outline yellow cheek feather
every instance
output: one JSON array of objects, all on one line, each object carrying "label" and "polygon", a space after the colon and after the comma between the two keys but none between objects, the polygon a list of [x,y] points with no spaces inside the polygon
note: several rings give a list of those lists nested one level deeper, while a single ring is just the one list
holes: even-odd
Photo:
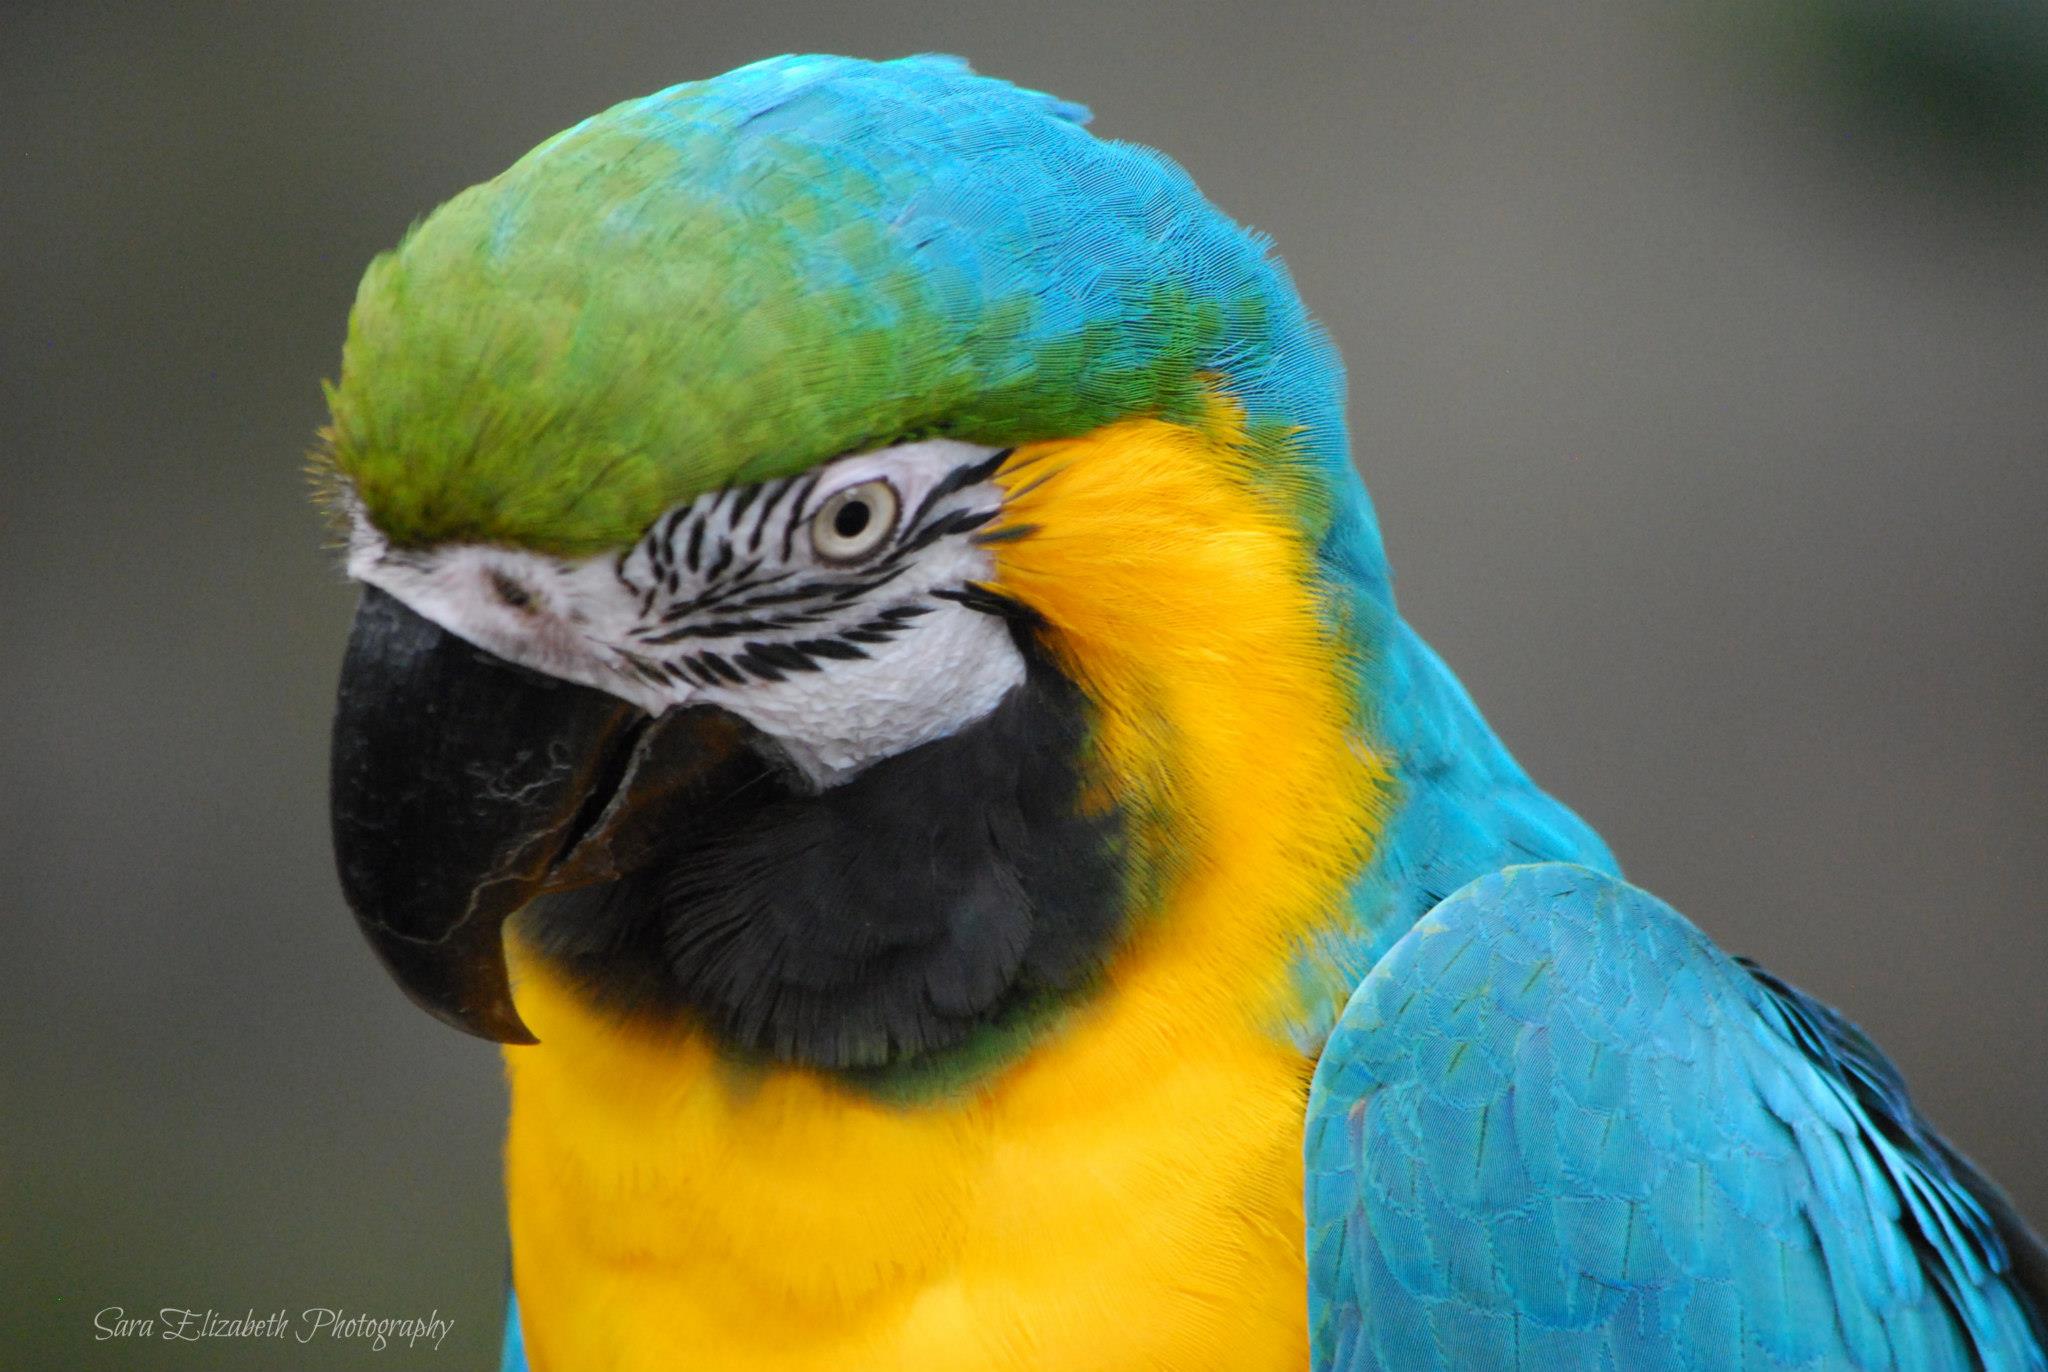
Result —
[{"label": "yellow cheek feather", "polygon": [[1352,700],[1299,526],[1242,459],[1234,416],[1222,406],[1202,429],[1132,420],[1077,439],[1020,449],[1003,474],[1014,539],[997,544],[999,588],[1044,615],[1055,655],[1096,704],[1095,787],[1132,815],[1150,903],[1096,988],[1049,1023],[1017,1059],[951,1094],[915,1104],[885,1101],[808,1071],[733,1068],[701,1036],[608,1020],[514,944],[519,1009],[542,1043],[506,1052],[513,1103],[507,1170],[516,1279],[535,1372],[619,1369],[1161,1369],[1248,1372],[1307,1367],[1300,1144],[1309,1061],[1273,1027],[1293,1008],[1290,963],[1367,849],[1385,774],[1356,736]]}]

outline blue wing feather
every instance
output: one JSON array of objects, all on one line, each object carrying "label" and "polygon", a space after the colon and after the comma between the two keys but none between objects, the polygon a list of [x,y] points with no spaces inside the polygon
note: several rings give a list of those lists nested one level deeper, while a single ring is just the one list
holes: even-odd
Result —
[{"label": "blue wing feather", "polygon": [[1607,873],[1563,863],[1510,868],[1462,887],[1401,938],[1358,987],[1323,1055],[1312,1088],[1306,1142],[1311,1327],[1316,1372],[1430,1369],[2048,1369],[2031,1302],[2014,1270],[2014,1245],[2035,1245],[1998,1196],[1915,1112],[1896,1072],[1853,1025],[1767,974],[1725,956],[1672,909]]}]

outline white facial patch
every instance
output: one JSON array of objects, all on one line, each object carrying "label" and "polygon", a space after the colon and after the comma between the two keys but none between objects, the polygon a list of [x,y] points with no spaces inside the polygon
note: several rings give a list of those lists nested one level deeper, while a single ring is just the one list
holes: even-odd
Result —
[{"label": "white facial patch", "polygon": [[931,440],[841,459],[802,475],[713,492],[660,516],[633,547],[613,555],[568,560],[495,545],[453,544],[424,549],[393,548],[359,508],[354,515],[347,570],[454,634],[512,662],[616,695],[652,713],[699,701],[727,708],[777,740],[815,784],[832,786],[872,762],[955,732],[989,712],[1025,673],[1008,625],[973,588],[993,575],[993,561],[980,536],[1000,511],[1002,491],[991,479],[1006,453],[948,440]]}]

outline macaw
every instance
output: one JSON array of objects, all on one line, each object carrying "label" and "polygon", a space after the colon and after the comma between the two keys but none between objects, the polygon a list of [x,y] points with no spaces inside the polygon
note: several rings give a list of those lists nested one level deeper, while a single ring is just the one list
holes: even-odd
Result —
[{"label": "macaw", "polygon": [[1603,840],[1515,764],[1448,669],[1398,614],[1373,510],[1348,453],[1338,358],[1262,239],[1224,216],[1160,153],[1091,136],[1084,109],[931,56],[886,62],[784,57],[625,103],[578,124],[435,211],[369,267],[353,308],[319,469],[361,598],[340,674],[330,798],[341,888],[373,947],[410,997],[449,1025],[506,1045],[512,1298],[504,1366],[554,1372],[612,1369],[1288,1369],[2043,1368],[2041,1250],[1997,1190],[1931,1131],[1883,1056],[1838,1014],[1716,947],[1673,909],[1625,881]]}]

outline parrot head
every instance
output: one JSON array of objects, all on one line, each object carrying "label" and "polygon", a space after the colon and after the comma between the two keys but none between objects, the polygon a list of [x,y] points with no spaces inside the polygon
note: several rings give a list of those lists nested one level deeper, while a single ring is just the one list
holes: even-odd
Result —
[{"label": "parrot head", "polygon": [[343,893],[385,964],[413,999],[449,1024],[504,1043],[532,1042],[504,953],[507,921],[537,967],[610,1016],[696,1026],[738,1055],[843,1072],[930,1060],[1080,1003],[1150,945],[1196,937],[1221,978],[1256,964],[1275,988],[1366,845],[1382,786],[1359,687],[1386,578],[1371,510],[1347,457],[1336,357],[1262,240],[1223,216],[1161,155],[1089,135],[1084,110],[929,57],[887,62],[781,58],[621,105],[571,128],[433,213],[369,268],[352,311],[322,467],[362,598],[342,669],[332,749],[332,820]]}]

